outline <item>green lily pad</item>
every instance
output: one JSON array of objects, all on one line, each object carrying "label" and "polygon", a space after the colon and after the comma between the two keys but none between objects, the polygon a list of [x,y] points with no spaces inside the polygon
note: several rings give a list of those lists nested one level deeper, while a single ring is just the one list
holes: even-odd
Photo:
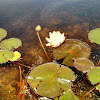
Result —
[{"label": "green lily pad", "polygon": [[88,37],[90,41],[96,43],[100,45],[100,28],[95,28],[97,29],[93,29],[93,30],[89,32]]},{"label": "green lily pad", "polygon": [[100,82],[100,67],[98,66],[98,67],[93,68],[88,72],[88,76],[89,80],[93,83],[91,84],[95,84],[99,82]]},{"label": "green lily pad", "polygon": [[73,66],[73,60],[77,58],[82,57],[89,58],[91,51],[91,50],[88,44],[76,39],[66,39],[65,43],[61,45],[61,47],[53,49],[53,55],[57,60],[64,59],[63,61],[63,65],[64,64],[68,66]]},{"label": "green lily pad", "polygon": [[[59,100],[80,100],[74,93],[70,88],[68,91],[63,94],[63,95],[59,97]],[[58,98],[54,98],[54,100],[58,100]]]},{"label": "green lily pad", "polygon": [[15,48],[15,49],[22,45],[22,43],[20,39],[16,38],[11,38],[3,40],[0,44],[0,48],[3,50],[11,50]]},{"label": "green lily pad", "polygon": [[13,51],[7,51],[9,50],[6,51],[5,49],[4,51],[0,51],[0,64],[2,64],[8,62],[8,58],[9,59],[13,58],[14,54]]},{"label": "green lily pad", "polygon": [[51,63],[45,63],[47,64],[43,64],[38,66],[31,71],[27,79],[27,80],[30,85],[35,91],[38,94],[44,97],[48,97],[52,98],[56,97],[60,95],[64,92],[66,92],[69,88],[70,90],[70,81],[75,79],[75,77],[74,72],[70,69],[64,66],[59,67],[61,66],[59,64]]},{"label": "green lily pad", "polygon": [[5,30],[1,28],[0,29],[0,41],[7,36],[7,34],[6,30]]},{"label": "green lily pad", "polygon": [[74,60],[74,67],[83,72],[87,72],[91,70],[94,66],[94,63],[88,59],[86,58],[78,58]]}]

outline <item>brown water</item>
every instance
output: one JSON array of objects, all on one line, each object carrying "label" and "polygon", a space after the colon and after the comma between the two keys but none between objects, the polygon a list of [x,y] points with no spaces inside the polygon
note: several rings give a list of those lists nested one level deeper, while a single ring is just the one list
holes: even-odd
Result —
[{"label": "brown water", "polygon": [[0,3],[0,27],[5,29],[6,31],[7,29],[8,34],[7,38],[14,37],[21,39],[23,43],[23,46],[17,49],[21,52],[22,56],[22,58],[20,62],[26,65],[31,66],[36,66],[46,62],[48,62],[46,57],[42,49],[36,34],[35,29],[35,28],[38,24],[41,25],[42,29],[40,33],[41,38],[44,45],[48,54],[52,60],[53,60],[50,48],[45,46],[46,42],[45,37],[48,37],[48,33],[54,31],[58,31],[58,30],[65,33],[66,38],[70,38],[77,39],[81,40],[89,44],[92,50],[90,58],[95,64],[96,65],[100,58],[100,47],[99,45],[90,43],[90,42],[87,37],[90,30],[100,27],[100,1],[98,0],[1,0]]}]

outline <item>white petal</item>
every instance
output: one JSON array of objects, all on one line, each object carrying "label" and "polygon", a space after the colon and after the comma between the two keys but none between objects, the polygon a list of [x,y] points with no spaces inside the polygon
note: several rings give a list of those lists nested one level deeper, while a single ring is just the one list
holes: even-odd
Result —
[{"label": "white petal", "polygon": [[52,42],[51,41],[49,38],[45,37],[45,38],[48,42]]},{"label": "white petal", "polygon": [[49,43],[47,43],[46,46],[51,46],[51,44]]}]

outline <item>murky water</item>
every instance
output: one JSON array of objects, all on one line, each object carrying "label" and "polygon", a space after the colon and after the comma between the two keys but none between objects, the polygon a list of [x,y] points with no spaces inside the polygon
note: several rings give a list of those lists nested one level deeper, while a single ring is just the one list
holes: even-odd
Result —
[{"label": "murky water", "polygon": [[50,49],[50,48],[45,46],[46,42],[45,37],[48,37],[48,33],[54,31],[58,31],[58,30],[64,33],[65,33],[66,38],[70,38],[77,39],[81,40],[89,44],[92,50],[90,58],[96,65],[100,58],[100,47],[99,45],[90,43],[90,42],[87,37],[90,30],[100,27],[100,1],[98,0],[0,0],[0,27],[5,29],[6,31],[7,29],[8,34],[7,38],[14,37],[21,39],[23,43],[23,46],[18,49],[21,52],[22,56],[21,63],[31,66],[36,66],[46,62],[48,62],[46,57],[42,49],[36,34],[35,28],[38,24],[41,25],[42,29],[40,33],[41,38],[44,45],[51,59],[53,59],[52,56]]},{"label": "murky water", "polygon": [[[66,38],[74,38],[79,39],[88,43],[91,45],[92,44],[88,42],[87,37],[88,32],[93,29],[97,27],[100,27],[100,12],[99,14],[100,8],[100,1],[98,0],[61,0],[27,0],[21,0],[23,1],[17,0],[1,0],[0,3],[0,27],[6,29],[8,32],[8,37],[17,37],[21,39],[23,43],[23,47],[26,49],[27,48],[34,48],[35,45],[38,49],[40,45],[36,35],[36,33],[34,30],[37,24],[41,25],[42,28],[41,37],[44,44],[45,45],[46,44],[45,37],[48,36],[48,32],[53,30],[55,31],[60,30],[60,31],[65,33]],[[94,53],[96,53],[97,56],[95,57],[98,59],[100,58],[99,47],[98,45],[94,45],[97,47],[93,49]],[[95,52],[95,50],[96,48],[97,52]],[[92,54],[93,56],[95,55],[93,54]]]}]

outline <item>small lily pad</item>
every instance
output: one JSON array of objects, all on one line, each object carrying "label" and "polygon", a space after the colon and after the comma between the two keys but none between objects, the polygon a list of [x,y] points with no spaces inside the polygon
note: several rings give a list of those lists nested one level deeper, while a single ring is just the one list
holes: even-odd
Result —
[{"label": "small lily pad", "polygon": [[20,39],[16,38],[11,38],[3,40],[0,44],[0,48],[3,50],[11,50],[15,48],[16,50],[20,45],[21,47],[22,43]]},{"label": "small lily pad", "polygon": [[95,84],[99,82],[100,82],[100,67],[98,66],[98,67],[93,68],[88,72],[88,76],[89,80],[93,83],[91,84]]},{"label": "small lily pad", "polygon": [[94,67],[94,63],[88,59],[86,58],[78,58],[74,60],[74,67],[83,72],[87,72],[91,70],[89,69],[91,69]]},{"label": "small lily pad", "polygon": [[[63,95],[59,97],[59,100],[80,100],[74,93],[70,88],[68,91],[63,94]],[[53,99],[56,100],[58,100],[58,98]]]},{"label": "small lily pad", "polygon": [[44,97],[47,97],[52,98],[56,97],[60,95],[64,92],[65,92],[70,89],[70,81],[75,79],[75,77],[74,72],[70,69],[64,66],[61,66],[60,68],[60,64],[50,63],[45,63],[47,64],[43,64],[38,66],[31,71],[27,79],[28,82],[33,89],[34,89],[36,93]]},{"label": "small lily pad", "polygon": [[6,63],[8,60],[9,59],[13,58],[14,54],[13,51],[7,51],[9,50],[5,51],[7,50],[3,50],[1,51],[0,52],[0,64]]},{"label": "small lily pad", "polygon": [[82,57],[88,58],[90,56],[91,50],[88,44],[79,40],[75,39],[66,39],[65,43],[61,45],[61,47],[53,49],[53,55],[57,60],[64,59],[62,63],[68,66],[73,66],[73,60],[77,58]]},{"label": "small lily pad", "polygon": [[100,28],[95,28],[97,29],[93,29],[93,30],[89,32],[88,37],[90,41],[96,43],[100,45]]},{"label": "small lily pad", "polygon": [[7,36],[7,34],[6,30],[5,30],[1,28],[0,29],[0,41]]}]

